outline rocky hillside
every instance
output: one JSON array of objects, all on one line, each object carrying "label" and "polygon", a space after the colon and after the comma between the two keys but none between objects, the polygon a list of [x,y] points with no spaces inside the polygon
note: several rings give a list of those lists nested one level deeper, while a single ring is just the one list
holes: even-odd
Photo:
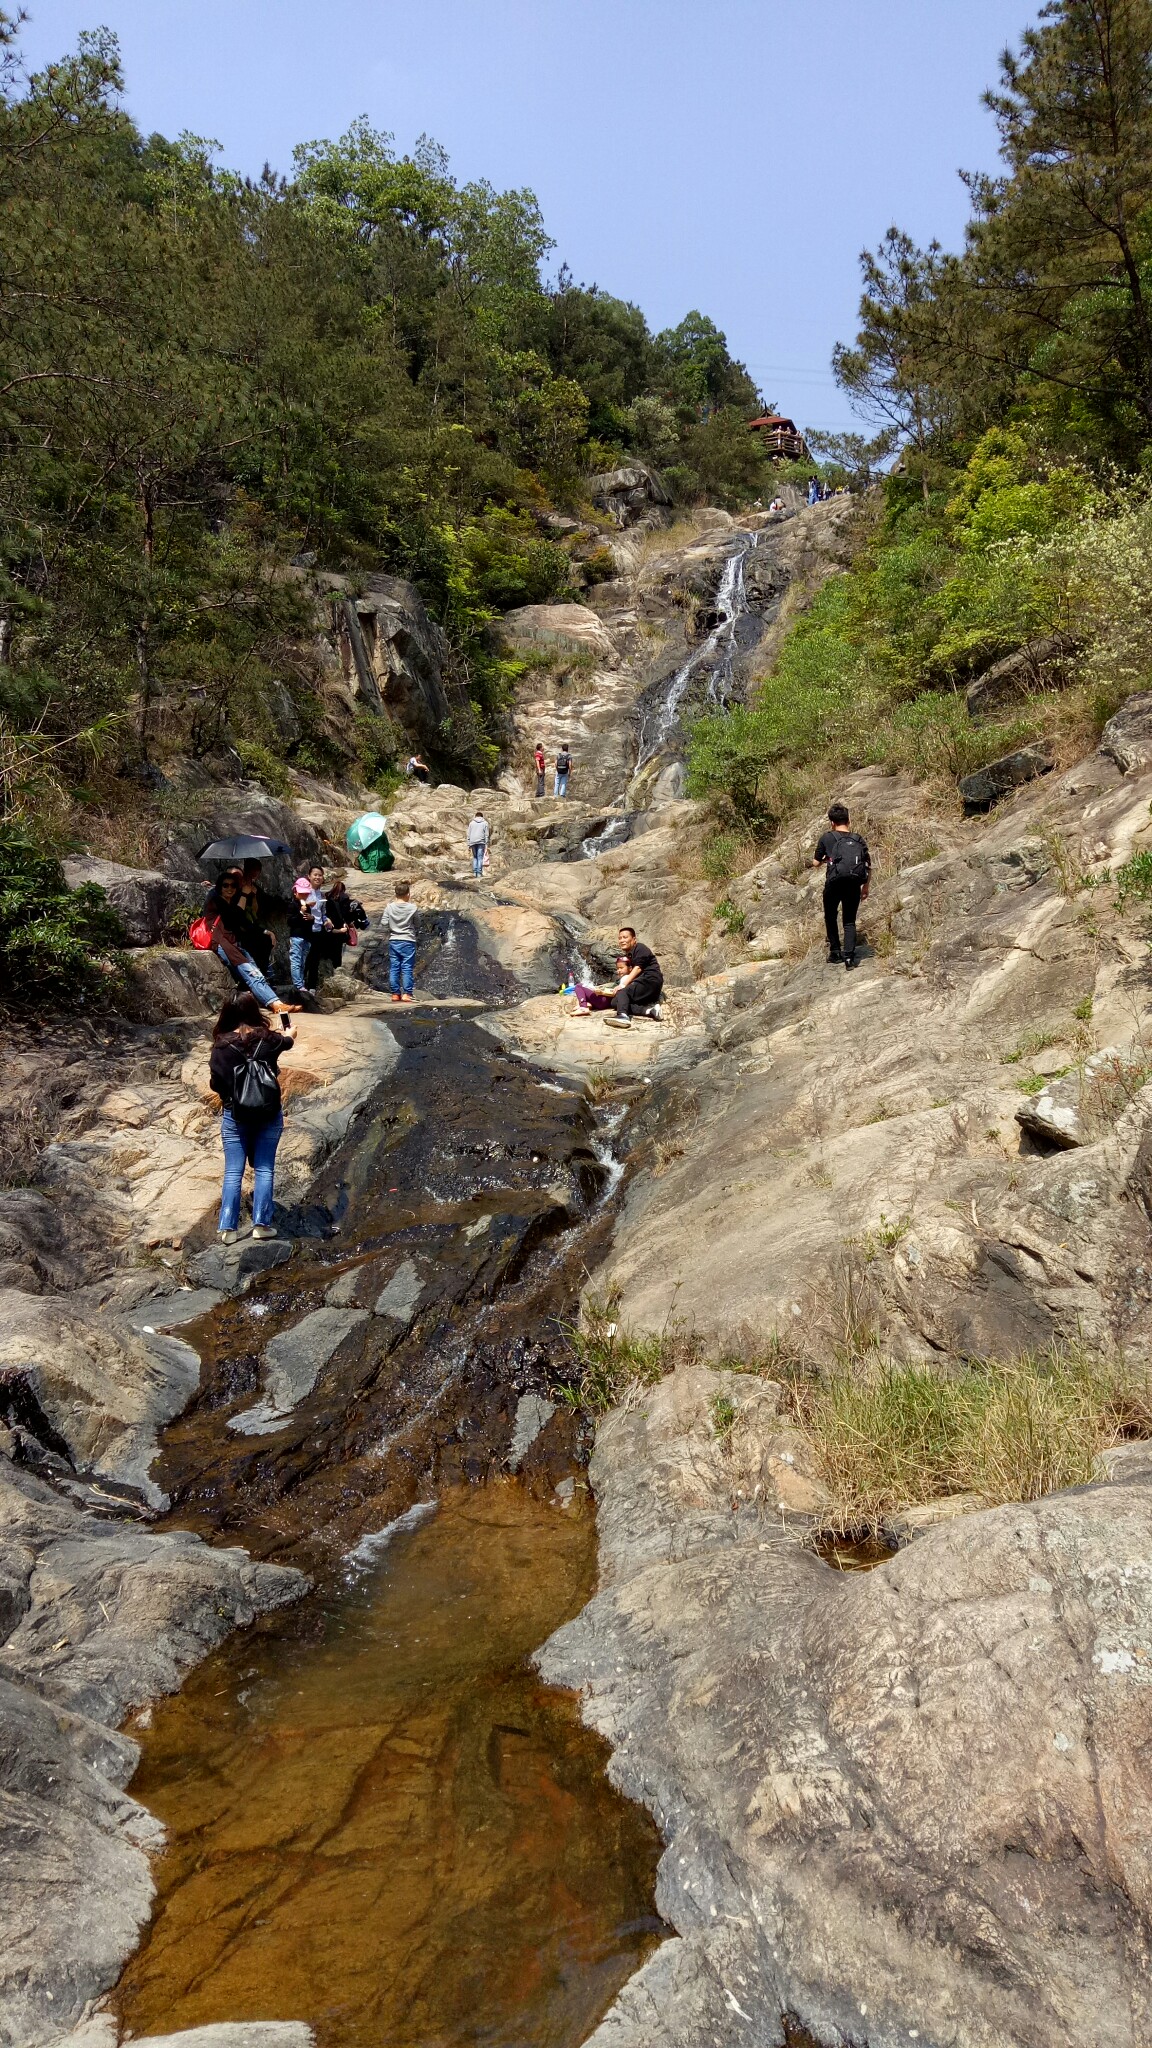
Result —
[{"label": "rocky hillside", "polygon": [[[201,1372],[182,1331],[223,1330],[205,1389],[165,1467],[198,1502],[196,1460],[212,1440],[215,1486],[259,1468],[274,1526],[286,1478],[353,1536],[365,1481],[350,1412],[383,1426],[373,1344],[406,1345],[423,1418],[404,1475],[373,1478],[397,1513],[468,1424],[461,1381],[433,1381],[418,1303],[501,1301],[530,1243],[571,1226],[607,1169],[589,1146],[587,1098],[615,1105],[630,1163],[612,1234],[573,1239],[595,1302],[669,1371],[602,1422],[590,1473],[601,1513],[602,1591],[541,1655],[547,1676],[580,1689],[623,1789],[652,1807],[665,1838],[658,1906],[674,1931],[602,2022],[603,2042],[775,2043],[1136,2048],[1148,2035],[1145,1673],[1152,1636],[1152,1467],[1138,1442],[1109,1453],[1089,1487],[992,1507],[974,1490],[900,1519],[901,1550],[870,1575],[834,1572],[810,1546],[829,1487],[790,1390],[815,1361],[889,1359],[943,1376],[1055,1344],[1145,1359],[1149,1340],[1148,977],[1134,881],[1152,844],[1152,711],[1133,696],[1086,759],[1032,777],[979,814],[898,774],[860,772],[840,788],[876,859],[856,972],[826,964],[811,848],[821,816],[797,816],[758,863],[723,885],[707,879],[709,820],[683,796],[680,707],[716,681],[737,701],[777,627],[843,560],[847,506],[836,503],[777,523],[705,512],[677,530],[665,511],[617,542],[617,573],[578,603],[513,612],[509,641],[540,656],[521,681],[515,747],[493,786],[406,788],[389,828],[427,922],[421,981],[459,1019],[466,987],[481,1027],[449,1073],[399,1080],[397,1023],[378,997],[381,941],[372,934],[303,1025],[280,1188],[301,1238],[213,1247],[216,1135],[204,1090],[204,1032],[224,971],[180,947],[140,944],[133,976],[154,1021],[104,1047],[64,1047],[55,1133],[30,1181],[3,1194],[3,1669],[13,1810],[3,1878],[10,1945],[2,2037],[47,2045],[111,1983],[148,1909],[149,1817],[125,1795],[134,1745],[119,1729],[235,1623],[302,1590],[299,1572],[148,1525],[160,1506],[156,1435],[190,1401]],[[343,1186],[375,1186],[355,1146],[407,1143],[438,1219],[451,1207],[435,1134],[460,1119],[459,1157],[506,1158],[499,1234],[480,1183],[460,1200],[460,1233],[417,1267],[383,1222],[333,1281],[317,1248]],[[554,993],[578,961],[608,965],[623,921],[655,947],[669,980],[665,1018],[616,1033]],[[532,1430],[558,1431],[544,1347],[504,1383],[493,1340],[466,1386],[497,1467]],[[277,822],[303,855],[342,837],[349,799],[318,781],[291,813],[252,785],[212,796],[212,820]],[[526,747],[567,736],[576,762],[567,801],[526,795]],[[231,1377],[241,1305],[277,1278],[275,1337]],[[381,589],[373,637],[360,599],[356,627],[386,702],[395,593]],[[492,868],[477,883],[465,856],[466,819],[479,804],[493,822]],[[156,877],[115,878],[147,939]],[[523,1124],[491,1150],[485,1090]],[[178,829],[159,880],[177,881],[189,851]],[[738,616],[720,602],[736,558],[745,572]],[[359,877],[357,891],[375,909],[389,878]]]}]

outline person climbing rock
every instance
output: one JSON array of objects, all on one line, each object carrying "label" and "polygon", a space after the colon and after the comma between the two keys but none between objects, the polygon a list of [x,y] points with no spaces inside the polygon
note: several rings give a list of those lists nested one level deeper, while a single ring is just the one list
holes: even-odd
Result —
[{"label": "person climbing rock", "polygon": [[535,794],[537,798],[543,798],[546,793],[546,757],[542,741],[537,741],[533,756],[536,774],[536,783]]},{"label": "person climbing rock", "polygon": [[618,983],[612,998],[614,1014],[604,1020],[616,1028],[629,1028],[633,1015],[643,1015],[659,1022],[662,1016],[661,999],[663,987],[663,976],[658,960],[649,947],[638,941],[634,928],[624,926],[618,934],[625,971]]},{"label": "person climbing rock", "polygon": [[482,878],[490,839],[490,827],[482,811],[478,809],[468,825],[467,834],[467,842],[473,864],[473,873],[476,878]]},{"label": "person climbing rock", "polygon": [[417,780],[422,783],[427,784],[429,780],[429,770],[419,754],[415,754],[407,760],[405,767],[405,774],[409,777]]},{"label": "person climbing rock", "polygon": [[224,1170],[219,1227],[220,1241],[230,1245],[237,1237],[245,1165],[252,1164],[254,1179],[252,1210],[254,1239],[274,1239],[273,1206],[275,1157],[283,1128],[282,1098],[277,1068],[279,1058],[295,1044],[290,1023],[280,1032],[269,1027],[254,993],[245,992],[226,1001],[214,1026],[210,1062],[210,1086],[222,1102],[221,1135],[224,1154]]},{"label": "person climbing rock", "polygon": [[419,929],[419,914],[417,905],[410,900],[410,885],[407,881],[395,884],[395,895],[385,907],[380,924],[388,935],[390,991],[393,1002],[413,1002],[414,967]]},{"label": "person climbing rock", "polygon": [[[863,837],[851,830],[850,813],[845,804],[834,802],[827,813],[831,829],[822,834],[816,846],[813,865],[826,868],[823,903],[830,964],[844,963],[848,970],[856,965],[856,919],[860,901],[868,895],[871,866],[869,849]],[[843,949],[840,941],[839,920],[841,912],[843,917]]]},{"label": "person climbing rock", "polygon": [[556,798],[563,798],[567,796],[568,781],[571,768],[571,756],[567,741],[562,741],[556,756],[554,782],[554,794]]}]

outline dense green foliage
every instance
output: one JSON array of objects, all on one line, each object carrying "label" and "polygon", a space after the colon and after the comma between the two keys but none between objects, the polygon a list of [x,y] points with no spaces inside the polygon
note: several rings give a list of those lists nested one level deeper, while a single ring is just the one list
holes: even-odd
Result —
[{"label": "dense green foliage", "polygon": [[33,1004],[47,1000],[75,1000],[89,990],[108,992],[115,984],[124,932],[101,889],[90,884],[69,892],[58,863],[44,854],[24,832],[0,825],[0,1001]]},{"label": "dense green foliage", "polygon": [[[1152,500],[1152,0],[1049,0],[1018,55],[1004,55],[1000,90],[987,96],[1000,125],[1003,175],[968,180],[974,208],[962,255],[919,249],[897,227],[865,258],[858,339],[834,356],[840,383],[880,429],[873,443],[845,436],[835,452],[862,482],[890,436],[901,442],[901,459],[859,524],[857,559],[848,574],[826,585],[796,624],[758,698],[732,721],[705,720],[695,733],[690,787],[716,796],[748,827],[762,832],[789,806],[789,769],[883,762],[942,779],[966,772],[1039,730],[1075,726],[1083,736],[1152,673]],[[1005,717],[972,722],[961,693],[970,679],[1031,638],[1055,630],[1078,642],[1080,687],[1056,699],[1041,691]]]},{"label": "dense green foliage", "polygon": [[5,809],[64,813],[95,773],[146,771],[176,753],[204,755],[236,742],[285,754],[274,711],[277,689],[293,693],[302,733],[288,748],[302,766],[325,767],[324,736],[309,705],[305,587],[288,562],[347,572],[384,568],[413,578],[454,642],[458,707],[443,752],[484,763],[507,673],[488,651],[487,626],[501,609],[566,591],[572,563],[539,522],[542,509],[581,502],[583,476],[637,452],[666,464],[675,493],[739,499],[763,460],[745,422],[758,394],[712,322],[695,311],[668,333],[653,336],[638,309],[562,273],[548,285],[540,268],[551,247],[532,193],[455,182],[442,152],[425,141],[408,157],[362,120],[338,141],[303,144],[288,178],[242,179],[216,166],[213,143],[141,135],[121,108],[117,45],[104,31],[83,38],[76,54],[34,77],[21,73],[11,22],[0,16],[0,190],[6,257],[0,277],[0,723]]}]

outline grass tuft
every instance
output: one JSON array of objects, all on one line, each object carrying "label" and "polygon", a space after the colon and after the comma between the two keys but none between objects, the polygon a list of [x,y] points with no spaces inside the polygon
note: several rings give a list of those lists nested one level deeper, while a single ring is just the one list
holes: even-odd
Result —
[{"label": "grass tuft", "polygon": [[1031,1499],[1091,1480],[1099,1455],[1122,1437],[1152,1434],[1152,1380],[1120,1360],[1095,1357],[1080,1347],[1050,1347],[1006,1364],[971,1364],[948,1378],[924,1367],[876,1359],[792,1386],[794,1410],[813,1447],[816,1473],[828,1497],[821,1524],[830,1533],[878,1532],[894,1513],[957,1494],[974,1493],[990,1505]]}]

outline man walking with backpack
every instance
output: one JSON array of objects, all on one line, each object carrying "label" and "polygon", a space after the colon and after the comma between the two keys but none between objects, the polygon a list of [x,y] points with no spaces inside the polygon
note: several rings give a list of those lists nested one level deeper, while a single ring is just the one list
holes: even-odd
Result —
[{"label": "man walking with backpack", "polygon": [[[816,847],[813,866],[826,868],[823,902],[830,963],[842,963],[850,970],[856,965],[856,919],[860,901],[868,895],[871,862],[868,846],[862,836],[851,831],[849,808],[838,802],[831,805],[827,814],[832,829],[821,835]],[[843,913],[843,950],[840,943],[839,917]]]}]

